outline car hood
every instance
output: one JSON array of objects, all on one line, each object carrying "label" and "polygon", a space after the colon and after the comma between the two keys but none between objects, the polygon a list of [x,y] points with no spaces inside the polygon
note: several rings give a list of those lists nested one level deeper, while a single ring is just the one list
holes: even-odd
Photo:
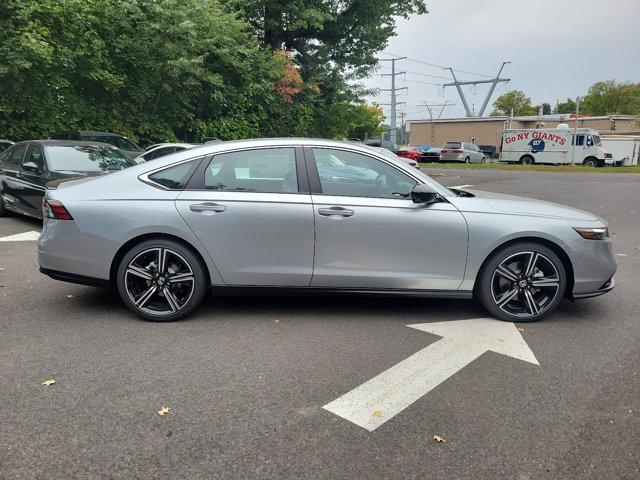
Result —
[{"label": "car hood", "polygon": [[477,204],[482,204],[486,206],[485,211],[490,212],[499,212],[509,214],[515,214],[559,218],[570,220],[593,222],[601,222],[606,224],[606,222],[594,214],[584,211],[546,201],[510,195],[489,192],[470,190],[464,190],[474,195]]}]

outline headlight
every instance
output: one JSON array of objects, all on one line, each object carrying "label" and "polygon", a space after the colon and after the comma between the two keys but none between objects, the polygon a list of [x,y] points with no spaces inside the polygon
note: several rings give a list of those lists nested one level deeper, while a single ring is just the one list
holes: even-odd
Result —
[{"label": "headlight", "polygon": [[584,238],[591,240],[603,240],[609,236],[608,228],[604,227],[596,228],[586,228],[574,227],[574,230]]}]

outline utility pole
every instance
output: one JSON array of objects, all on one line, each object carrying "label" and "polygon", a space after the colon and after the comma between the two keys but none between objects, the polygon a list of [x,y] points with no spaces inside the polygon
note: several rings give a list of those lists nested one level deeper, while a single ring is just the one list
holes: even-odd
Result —
[{"label": "utility pole", "polygon": [[396,144],[397,136],[396,105],[406,102],[396,102],[396,91],[408,88],[406,87],[395,88],[395,76],[403,74],[407,72],[396,72],[395,62],[404,59],[407,57],[396,57],[398,58],[385,59],[381,59],[381,61],[391,61],[391,74],[382,74],[382,76],[391,76],[391,89],[383,89],[382,91],[391,91],[390,110],[391,108],[390,117],[390,141]]},{"label": "utility pole", "polygon": [[434,119],[432,108],[437,107],[442,107],[438,115],[437,119],[440,119],[444,111],[447,106],[454,106],[454,104],[449,104],[447,99],[443,104],[430,104],[425,100],[425,107],[426,107],[430,117],[430,122],[431,138],[430,143],[432,144],[435,142],[434,125],[433,123]]},{"label": "utility pole", "polygon": [[573,138],[572,144],[573,148],[572,149],[572,153],[571,164],[573,165],[575,161],[575,152],[577,141],[577,133],[579,118],[579,111],[581,98],[577,96],[576,101],[576,107],[575,122]]},{"label": "utility pole", "polygon": [[454,71],[450,66],[449,69],[455,82],[445,84],[444,87],[451,86],[455,86],[463,104],[467,117],[473,117],[475,116],[474,112],[470,109],[465,95],[460,86],[467,85],[492,84],[479,112],[478,116],[482,117],[498,83],[511,81],[507,78],[499,78],[505,65],[512,62],[503,62],[503,63],[496,77],[492,79],[488,80],[464,81],[458,81]]}]

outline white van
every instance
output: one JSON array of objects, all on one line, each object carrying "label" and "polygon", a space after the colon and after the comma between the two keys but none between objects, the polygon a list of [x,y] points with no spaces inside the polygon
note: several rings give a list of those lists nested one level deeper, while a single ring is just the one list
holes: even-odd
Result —
[{"label": "white van", "polygon": [[598,131],[587,128],[577,128],[576,133],[577,140],[574,152],[573,143],[574,130],[565,124],[560,124],[557,128],[543,129],[510,129],[503,132],[500,158],[500,162],[518,162],[524,164],[581,164],[591,166],[603,166],[607,160],[611,160],[611,155],[603,148]]}]

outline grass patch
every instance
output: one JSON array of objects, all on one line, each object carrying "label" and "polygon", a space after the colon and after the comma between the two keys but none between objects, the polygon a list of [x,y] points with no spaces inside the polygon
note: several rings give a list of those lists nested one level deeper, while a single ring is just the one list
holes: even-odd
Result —
[{"label": "grass patch", "polygon": [[420,163],[420,167],[427,169],[433,168],[456,169],[483,170],[505,170],[567,173],[640,173],[640,165],[617,167],[608,166],[604,167],[588,167],[580,165],[527,165],[503,163],[487,163],[483,164],[477,163],[459,163],[455,162],[449,163],[431,163]]}]

